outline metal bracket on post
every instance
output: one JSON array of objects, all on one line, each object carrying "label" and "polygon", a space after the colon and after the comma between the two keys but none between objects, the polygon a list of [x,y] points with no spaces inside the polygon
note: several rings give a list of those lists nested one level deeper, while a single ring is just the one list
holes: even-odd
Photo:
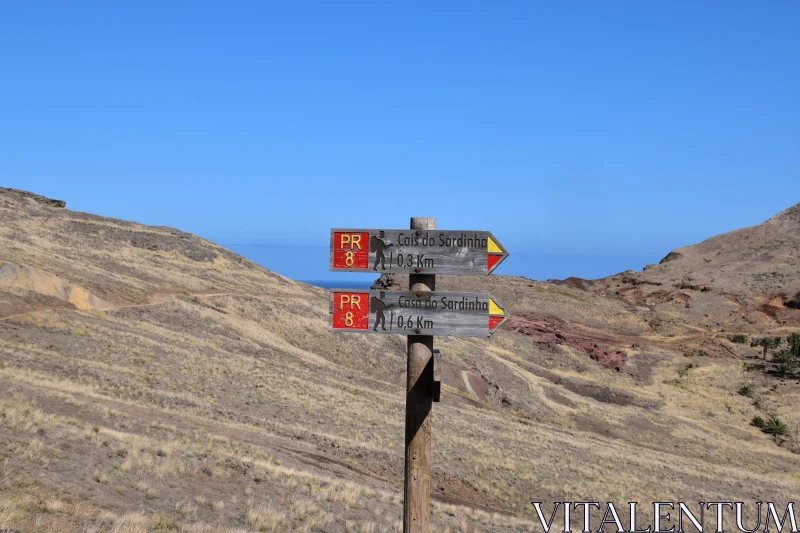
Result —
[{"label": "metal bracket on post", "polygon": [[441,392],[441,375],[442,371],[441,366],[441,354],[439,349],[433,349],[433,378],[432,401],[436,403],[440,402]]}]

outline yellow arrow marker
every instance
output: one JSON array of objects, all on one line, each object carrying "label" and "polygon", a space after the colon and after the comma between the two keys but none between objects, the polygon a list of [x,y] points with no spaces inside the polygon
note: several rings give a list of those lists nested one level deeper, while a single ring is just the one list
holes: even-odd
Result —
[{"label": "yellow arrow marker", "polygon": [[491,253],[503,253],[503,251],[494,241],[491,237],[488,237],[488,252]]},{"label": "yellow arrow marker", "polygon": [[504,311],[495,303],[493,299],[490,298],[489,305],[489,314],[492,315],[504,315]]}]

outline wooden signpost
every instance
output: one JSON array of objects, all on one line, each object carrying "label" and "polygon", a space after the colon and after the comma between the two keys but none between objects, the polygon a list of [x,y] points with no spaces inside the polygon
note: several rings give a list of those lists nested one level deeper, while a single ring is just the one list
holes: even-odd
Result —
[{"label": "wooden signpost", "polygon": [[411,218],[410,230],[331,229],[330,271],[409,273],[409,291],[394,291],[335,289],[330,291],[330,324],[332,331],[407,334],[407,368],[403,532],[408,533],[430,533],[431,410],[433,401],[439,401],[439,373],[438,354],[434,362],[433,336],[488,337],[510,317],[503,306],[492,295],[479,293],[435,292],[435,274],[489,275],[509,253],[489,231],[437,231],[435,218]]}]

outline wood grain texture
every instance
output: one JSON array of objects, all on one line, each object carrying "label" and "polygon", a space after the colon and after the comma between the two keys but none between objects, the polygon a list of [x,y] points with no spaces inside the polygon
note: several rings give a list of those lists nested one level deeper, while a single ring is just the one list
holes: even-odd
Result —
[{"label": "wood grain texture", "polygon": [[[491,271],[489,264],[488,239],[492,240],[502,251],[499,264],[509,253],[489,231],[451,230],[443,231],[419,229],[420,235],[416,236],[417,228],[413,230],[349,229],[331,229],[329,266],[331,271],[394,273],[414,273],[468,275],[488,275]],[[335,266],[334,257],[351,250],[356,250],[356,260],[351,267]],[[342,242],[341,234],[370,235],[359,243],[360,248],[356,248],[349,242]],[[364,255],[363,261],[359,261],[359,252]],[[369,247],[373,238],[379,240]],[[334,235],[341,235],[338,240]]]},{"label": "wood grain texture", "polygon": [[[430,533],[430,495],[432,455],[431,448],[431,413],[433,400],[433,335],[412,335],[407,338],[407,384],[405,430],[404,509],[403,514],[403,533]],[[427,274],[412,274],[409,278],[409,289],[414,292],[414,298],[435,290],[436,275]],[[436,229],[436,222],[434,218],[411,218],[410,229],[423,231]]]}]

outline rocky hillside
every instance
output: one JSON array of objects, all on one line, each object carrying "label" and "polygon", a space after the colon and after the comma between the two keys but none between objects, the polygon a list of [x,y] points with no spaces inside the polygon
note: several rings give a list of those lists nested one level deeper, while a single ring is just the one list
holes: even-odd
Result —
[{"label": "rocky hillside", "polygon": [[672,251],[659,264],[647,269],[641,276],[642,280],[665,283],[673,281],[706,287],[723,293],[744,296],[760,296],[770,298],[777,296],[793,296],[800,291],[800,203],[763,223],[753,227],[718,235],[700,243]]},{"label": "rocky hillside", "polygon": [[659,264],[647,268],[640,277],[641,281],[668,283],[681,283],[700,286],[723,293],[749,297],[788,297],[800,292],[800,203],[759,225],[716,236],[698,244],[671,251]]},{"label": "rocky hillside", "polygon": [[[396,336],[333,334],[328,330],[327,292],[276,275],[203,239],[169,228],[148,226],[71,211],[62,203],[23,192],[0,189],[0,526],[24,532],[198,532],[293,531],[340,533],[400,531],[405,339]],[[649,271],[592,282],[541,283],[518,277],[444,278],[439,289],[491,290],[515,316],[491,339],[436,339],[445,361],[443,400],[433,410],[433,521],[436,532],[531,531],[538,522],[529,501],[673,501],[785,501],[800,498],[798,383],[745,368],[761,351],[727,339],[737,326],[755,335],[791,330],[794,318],[757,310],[766,296],[735,296],[696,273],[656,280]],[[749,424],[753,416],[778,417],[787,422],[788,434],[776,439]],[[788,273],[798,263],[778,248],[774,271]],[[705,314],[696,317],[695,302],[707,297],[721,297]],[[675,268],[696,255],[682,252],[685,257],[654,268]],[[719,318],[738,299],[736,319]],[[710,252],[697,252],[699,269]]]},{"label": "rocky hillside", "polygon": [[651,325],[663,333],[677,333],[681,322],[711,330],[724,330],[748,333],[771,331],[781,332],[800,327],[800,316],[792,307],[800,307],[797,295],[800,291],[800,203],[759,225],[716,236],[701,243],[672,251],[657,265],[651,265],[638,273],[630,271],[595,282],[583,282],[582,285],[602,295],[620,298],[627,302],[653,310],[659,315]]}]

